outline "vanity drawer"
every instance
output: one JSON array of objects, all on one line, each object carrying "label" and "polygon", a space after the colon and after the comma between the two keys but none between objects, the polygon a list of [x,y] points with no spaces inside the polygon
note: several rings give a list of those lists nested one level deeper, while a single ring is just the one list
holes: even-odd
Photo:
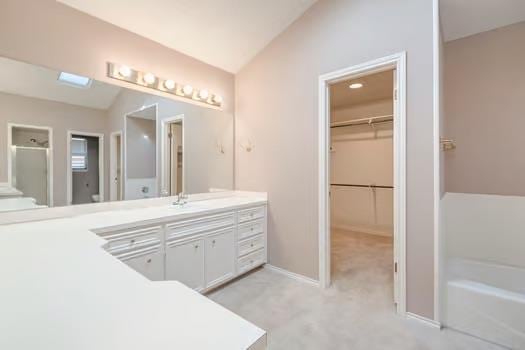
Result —
[{"label": "vanity drawer", "polygon": [[160,245],[161,241],[161,226],[151,226],[128,230],[123,230],[102,235],[101,236],[108,241],[107,246],[107,250],[112,251],[128,250],[151,245]]},{"label": "vanity drawer", "polygon": [[238,240],[240,241],[244,239],[258,234],[262,234],[264,231],[264,224],[263,220],[258,220],[246,224],[240,225],[238,227]]},{"label": "vanity drawer", "polygon": [[251,238],[249,238],[239,243],[238,244],[238,256],[240,257],[260,249],[265,247],[264,246],[264,236],[261,234]]},{"label": "vanity drawer", "polygon": [[263,207],[257,207],[255,208],[244,209],[239,211],[238,212],[238,222],[241,223],[245,222],[262,218],[265,216],[265,208]]},{"label": "vanity drawer", "polygon": [[238,259],[238,273],[241,274],[250,270],[265,263],[266,262],[264,249],[261,249]]},{"label": "vanity drawer", "polygon": [[166,240],[184,238],[184,236],[200,233],[233,226],[235,222],[234,212],[228,212],[230,213],[225,213],[198,218],[186,220],[170,223],[166,225]]}]

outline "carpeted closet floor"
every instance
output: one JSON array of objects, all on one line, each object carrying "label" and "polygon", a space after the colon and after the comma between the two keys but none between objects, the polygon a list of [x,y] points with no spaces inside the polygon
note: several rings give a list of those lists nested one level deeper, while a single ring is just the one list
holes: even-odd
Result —
[{"label": "carpeted closet floor", "polygon": [[345,349],[360,350],[423,350],[427,349],[452,350],[484,350],[501,348],[453,331],[433,328],[414,320],[404,319],[394,313],[392,265],[392,238],[338,230],[332,230],[332,273],[333,285],[326,290],[288,277],[268,269],[260,269],[243,278],[239,279],[208,295],[213,300],[267,331],[269,350],[341,350]]}]

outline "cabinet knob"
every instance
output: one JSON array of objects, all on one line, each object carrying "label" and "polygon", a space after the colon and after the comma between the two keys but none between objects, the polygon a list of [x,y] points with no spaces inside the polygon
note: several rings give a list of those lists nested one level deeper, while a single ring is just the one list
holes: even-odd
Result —
[{"label": "cabinet knob", "polygon": [[252,247],[255,245],[252,243],[249,245]]},{"label": "cabinet knob", "polygon": [[193,247],[196,249],[200,248],[199,247],[199,245],[197,244]]},{"label": "cabinet knob", "polygon": [[135,242],[135,239],[133,239],[129,242],[132,244],[136,243]]},{"label": "cabinet knob", "polygon": [[212,243],[214,246],[216,242],[216,240],[213,240]]},{"label": "cabinet knob", "polygon": [[152,259],[151,258],[146,261],[147,263],[151,263]]},{"label": "cabinet knob", "polygon": [[249,230],[253,231],[255,229],[253,227]]}]

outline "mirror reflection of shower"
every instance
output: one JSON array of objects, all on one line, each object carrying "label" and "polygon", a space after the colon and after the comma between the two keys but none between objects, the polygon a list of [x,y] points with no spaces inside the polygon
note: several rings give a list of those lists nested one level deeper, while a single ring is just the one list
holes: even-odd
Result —
[{"label": "mirror reflection of shower", "polygon": [[52,206],[52,199],[50,193],[51,186],[50,181],[50,129],[46,127],[37,127],[21,125],[10,125],[9,129],[10,141],[10,158],[9,162],[10,166],[10,186],[16,190],[16,195],[9,199],[11,208],[24,209]]},{"label": "mirror reflection of shower", "polygon": [[47,148],[49,144],[49,141],[47,140],[40,141],[34,138],[31,138],[30,141],[31,142],[40,147],[44,147]]}]

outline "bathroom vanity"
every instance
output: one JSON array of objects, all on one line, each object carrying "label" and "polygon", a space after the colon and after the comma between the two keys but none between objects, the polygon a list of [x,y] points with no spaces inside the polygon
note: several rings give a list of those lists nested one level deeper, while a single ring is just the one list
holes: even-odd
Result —
[{"label": "bathroom vanity", "polygon": [[[200,294],[218,286],[259,266],[266,262],[266,194],[230,192],[199,201],[190,200],[185,206],[172,206],[170,198],[104,204],[107,210],[80,214],[81,207],[61,208],[77,214],[66,217],[0,226],[0,274],[3,280],[0,296],[0,328],[5,336],[0,337],[0,349],[218,349],[266,349],[266,335],[264,331]],[[44,209],[56,217],[56,208]],[[102,204],[92,205],[98,209]]]},{"label": "bathroom vanity", "polygon": [[[192,202],[171,209],[176,213],[180,211],[180,215],[171,215],[154,219],[137,221],[93,230],[107,241],[104,249],[152,281],[169,280],[176,280],[199,292],[205,292],[266,263],[266,203],[257,202],[243,205],[228,206],[223,199],[213,201]],[[215,202],[220,201],[224,206],[218,207]]]}]

